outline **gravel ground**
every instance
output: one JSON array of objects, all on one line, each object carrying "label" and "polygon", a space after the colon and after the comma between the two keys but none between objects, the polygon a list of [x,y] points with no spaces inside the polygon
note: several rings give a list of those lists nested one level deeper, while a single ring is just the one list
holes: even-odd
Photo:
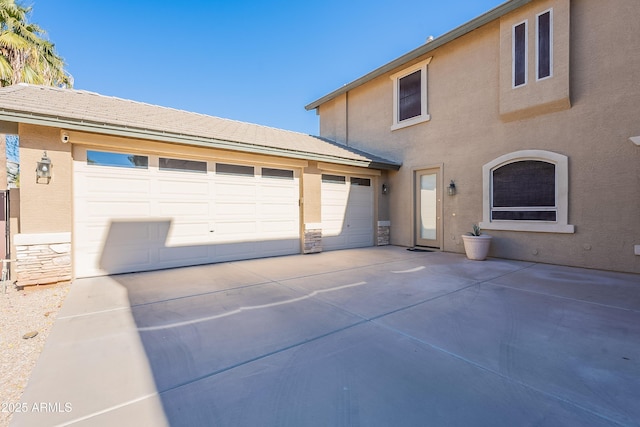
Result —
[{"label": "gravel ground", "polygon": [[[19,290],[12,285],[8,286],[5,295],[0,287],[0,427],[8,426],[17,405],[28,403],[20,400],[24,389],[45,343],[60,308],[69,290],[69,283],[61,283],[56,285],[28,287],[24,290]],[[29,332],[38,332],[37,336],[27,339],[22,337]]]}]

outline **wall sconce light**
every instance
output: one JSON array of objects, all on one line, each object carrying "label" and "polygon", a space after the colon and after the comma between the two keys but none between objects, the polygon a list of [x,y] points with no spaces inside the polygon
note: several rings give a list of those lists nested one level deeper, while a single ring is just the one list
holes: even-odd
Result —
[{"label": "wall sconce light", "polygon": [[451,180],[449,185],[447,188],[447,192],[449,196],[454,196],[456,193],[456,188],[455,184],[453,180]]},{"label": "wall sconce light", "polygon": [[388,193],[389,189],[387,185],[388,184],[382,184],[382,194],[386,194],[385,195]]},{"label": "wall sconce light", "polygon": [[42,158],[37,164],[36,173],[36,183],[39,183],[40,179],[46,179],[47,185],[50,181],[51,177],[51,172],[52,164],[51,160],[47,156],[46,150],[44,152]]}]

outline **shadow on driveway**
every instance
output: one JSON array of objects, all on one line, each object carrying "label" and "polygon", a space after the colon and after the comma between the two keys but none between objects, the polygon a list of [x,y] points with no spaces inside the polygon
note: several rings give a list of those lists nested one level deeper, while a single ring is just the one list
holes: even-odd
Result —
[{"label": "shadow on driveway", "polygon": [[15,414],[14,425],[92,425],[339,426],[492,425],[605,426],[637,424],[640,416],[637,399],[640,394],[640,276],[493,259],[483,262],[469,261],[459,254],[410,252],[398,247],[380,247],[227,263],[75,281],[24,396],[27,400],[71,402],[72,412]]}]

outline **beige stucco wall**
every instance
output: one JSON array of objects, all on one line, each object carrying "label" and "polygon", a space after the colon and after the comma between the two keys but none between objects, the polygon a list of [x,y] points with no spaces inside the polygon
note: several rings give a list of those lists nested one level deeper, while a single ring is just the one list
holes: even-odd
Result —
[{"label": "beige stucco wall", "polygon": [[[21,173],[20,180],[20,234],[70,232],[72,224],[71,213],[71,202],[72,198],[71,183],[72,172],[71,145],[61,143],[59,129],[21,124],[19,128]],[[47,185],[43,179],[36,183],[36,163],[41,160],[45,150],[52,163],[52,179]]]},{"label": "beige stucco wall", "polygon": [[[389,77],[399,68],[348,92],[348,105],[348,144],[402,162],[401,170],[387,175],[391,191],[387,197],[392,227],[392,244],[413,246],[413,197],[412,170],[442,164],[444,251],[463,252],[460,235],[482,220],[482,166],[502,155],[525,149],[546,150],[569,156],[569,223],[576,226],[573,234],[494,231],[493,256],[542,262],[634,272],[640,272],[640,256],[634,255],[634,245],[640,244],[640,148],[629,141],[629,137],[640,135],[640,108],[640,55],[632,54],[640,45],[640,23],[637,19],[637,1],[619,0],[614,8],[604,2],[573,0],[570,11],[570,45],[569,84],[572,106],[559,112],[554,109],[533,109],[528,101],[521,105],[531,113],[516,118],[501,116],[500,66],[505,62],[501,55],[501,25],[498,19],[413,61],[433,56],[428,68],[428,96],[430,121],[392,132],[392,81]],[[552,6],[561,10],[570,2],[560,1],[535,1],[516,13],[536,14]],[[337,104],[326,103],[319,108],[321,133],[334,128],[332,108]],[[447,196],[443,188],[454,179],[458,190],[456,197]],[[563,84],[552,94],[562,98]],[[511,110],[518,110],[515,98]],[[561,38],[562,28],[555,35]]]}]

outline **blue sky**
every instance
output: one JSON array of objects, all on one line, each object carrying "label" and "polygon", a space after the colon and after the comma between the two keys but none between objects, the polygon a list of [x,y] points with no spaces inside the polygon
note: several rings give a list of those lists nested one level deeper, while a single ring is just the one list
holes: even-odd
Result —
[{"label": "blue sky", "polygon": [[431,35],[437,37],[501,4],[505,0],[454,0],[442,1],[394,0],[252,1],[248,0],[218,1],[113,0],[109,1],[63,0],[27,0],[22,3],[33,7],[31,20],[45,29],[75,80],[75,88],[138,101],[311,134],[318,134],[318,118],[313,111],[305,111],[304,106],[421,45]]}]

